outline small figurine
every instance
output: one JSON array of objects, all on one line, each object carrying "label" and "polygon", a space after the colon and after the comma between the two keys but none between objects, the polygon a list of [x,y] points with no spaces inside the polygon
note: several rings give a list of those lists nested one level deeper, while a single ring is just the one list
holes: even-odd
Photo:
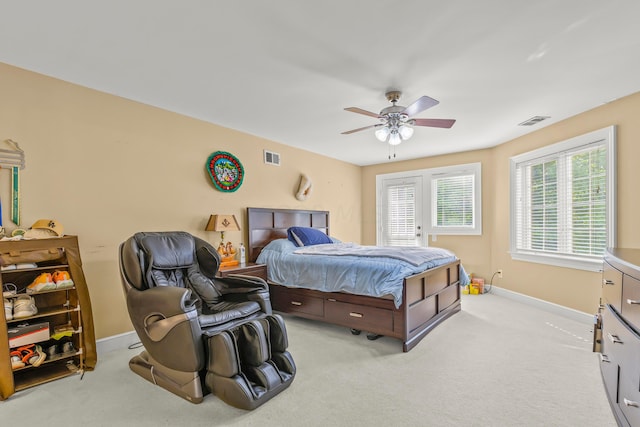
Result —
[{"label": "small figurine", "polygon": [[226,255],[226,250],[223,242],[221,242],[217,249],[217,251],[221,257],[225,257]]},{"label": "small figurine", "polygon": [[231,242],[227,242],[226,247],[226,255],[230,257],[235,256],[236,252],[236,251]]}]

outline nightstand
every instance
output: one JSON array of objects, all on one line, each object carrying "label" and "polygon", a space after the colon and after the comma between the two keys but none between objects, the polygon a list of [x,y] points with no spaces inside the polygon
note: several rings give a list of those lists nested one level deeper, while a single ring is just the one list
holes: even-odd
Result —
[{"label": "nightstand", "polygon": [[231,274],[237,274],[253,276],[259,277],[267,281],[267,264],[246,263],[246,264],[227,267],[222,267],[217,271],[216,277],[220,278],[224,278]]}]

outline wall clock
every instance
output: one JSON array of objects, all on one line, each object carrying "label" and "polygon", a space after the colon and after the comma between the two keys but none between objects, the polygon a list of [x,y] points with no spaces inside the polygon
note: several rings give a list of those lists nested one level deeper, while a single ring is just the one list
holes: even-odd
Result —
[{"label": "wall clock", "polygon": [[212,181],[218,190],[225,192],[234,192],[240,187],[243,181],[244,175],[243,167],[239,160],[233,155],[227,152],[218,151],[211,154],[207,161],[206,167]]}]

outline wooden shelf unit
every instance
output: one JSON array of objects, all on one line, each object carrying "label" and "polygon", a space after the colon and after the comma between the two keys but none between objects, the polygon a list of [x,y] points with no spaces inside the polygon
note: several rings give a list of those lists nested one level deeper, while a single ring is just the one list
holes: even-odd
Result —
[{"label": "wooden shelf unit", "polygon": [[[84,275],[76,236],[66,236],[58,238],[10,241],[0,241],[0,254],[19,253],[56,249],[62,249],[61,257],[53,260],[37,262],[37,266],[17,269],[8,269],[0,271],[0,283],[15,283],[18,293],[3,298],[15,300],[21,295],[30,295],[34,300],[39,312],[29,317],[0,321],[0,400],[4,400],[18,391],[89,370],[93,370],[97,361],[96,346],[90,299]],[[72,341],[74,352],[56,354],[54,358],[48,356],[38,367],[27,364],[23,368],[12,369],[10,354],[15,348],[10,348],[8,331],[18,325],[38,323],[47,322],[52,336],[56,327],[70,326],[64,341]],[[57,270],[68,272],[74,283],[73,287],[31,293],[27,293],[27,286],[42,273],[52,273]],[[45,350],[51,345],[62,343],[51,338],[37,343]]]}]

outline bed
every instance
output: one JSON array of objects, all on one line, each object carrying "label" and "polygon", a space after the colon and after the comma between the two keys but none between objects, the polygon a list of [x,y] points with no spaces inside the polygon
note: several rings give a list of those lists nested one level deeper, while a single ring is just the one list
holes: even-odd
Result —
[{"label": "bed", "polygon": [[[365,331],[372,337],[381,335],[400,339],[404,353],[411,350],[432,330],[450,316],[461,310],[460,297],[461,276],[467,278],[460,266],[460,260],[454,256],[424,271],[412,272],[399,281],[400,291],[377,296],[365,295],[342,291],[326,291],[308,288],[309,284],[288,283],[279,273],[273,278],[278,266],[270,265],[271,259],[260,255],[265,248],[269,250],[275,245],[287,246],[287,230],[291,227],[303,227],[318,230],[330,237],[329,211],[258,208],[247,208],[248,234],[248,260],[253,262],[266,260],[272,306],[275,311],[347,327],[355,334]],[[317,255],[304,255],[310,260]]]}]

